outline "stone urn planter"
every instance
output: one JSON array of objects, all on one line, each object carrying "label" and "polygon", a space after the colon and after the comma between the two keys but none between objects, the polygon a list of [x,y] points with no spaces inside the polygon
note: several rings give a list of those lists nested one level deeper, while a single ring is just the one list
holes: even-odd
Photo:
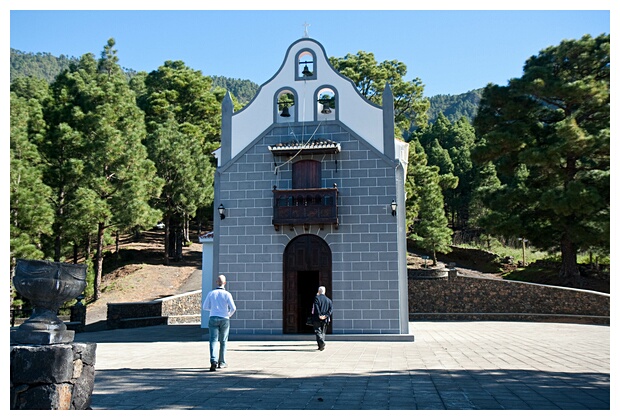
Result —
[{"label": "stone urn planter", "polygon": [[87,267],[83,264],[74,264],[37,260],[30,260],[18,259],[13,280],[14,288],[32,303],[33,312],[29,319],[11,333],[11,342],[26,344],[46,344],[69,343],[73,341],[75,332],[68,330],[63,321],[58,318],[57,313],[61,305],[65,302],[75,298],[83,292],[86,286],[86,275]]}]

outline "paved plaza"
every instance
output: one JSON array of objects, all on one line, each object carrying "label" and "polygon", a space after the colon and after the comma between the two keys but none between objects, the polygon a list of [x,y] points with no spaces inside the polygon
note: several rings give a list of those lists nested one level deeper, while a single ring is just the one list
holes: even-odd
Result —
[{"label": "paved plaza", "polygon": [[96,377],[92,403],[92,410],[610,410],[603,414],[613,413],[617,400],[610,407],[610,327],[577,324],[509,322],[412,322],[409,327],[414,341],[387,341],[383,339],[348,341],[345,337],[329,336],[326,351],[318,352],[312,335],[291,337],[280,336],[267,340],[229,338],[227,357],[228,368],[209,373],[209,344],[204,330],[198,325],[161,326],[78,333],[74,341],[97,343]]}]

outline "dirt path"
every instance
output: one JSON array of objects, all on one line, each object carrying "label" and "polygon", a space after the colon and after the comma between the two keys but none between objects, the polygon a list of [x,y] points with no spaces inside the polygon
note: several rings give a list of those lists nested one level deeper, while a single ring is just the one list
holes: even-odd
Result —
[{"label": "dirt path", "polygon": [[100,297],[97,301],[87,304],[87,325],[106,320],[108,303],[136,302],[148,301],[176,294],[184,285],[195,271],[201,269],[202,257],[202,245],[196,241],[183,249],[183,260],[164,265],[163,260],[163,232],[146,232],[140,241],[134,242],[126,241],[120,246],[119,261],[110,260],[109,265],[120,265],[115,269],[103,276]]}]

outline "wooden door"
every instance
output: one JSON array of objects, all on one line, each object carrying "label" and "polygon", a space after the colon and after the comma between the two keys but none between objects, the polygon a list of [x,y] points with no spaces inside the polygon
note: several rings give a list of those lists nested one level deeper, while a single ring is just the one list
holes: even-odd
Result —
[{"label": "wooden door", "polygon": [[302,160],[294,163],[292,166],[292,189],[321,188],[321,162],[314,160]]},{"label": "wooden door", "polygon": [[[331,250],[323,239],[315,235],[305,234],[294,238],[287,246],[284,252],[283,281],[284,302],[283,306],[283,333],[297,333],[312,332],[311,328],[305,328],[305,321],[309,310],[308,301],[312,302],[317,290],[321,285],[326,287],[327,296],[331,297],[332,286],[331,282],[332,270]],[[307,294],[312,292],[310,301]]]}]

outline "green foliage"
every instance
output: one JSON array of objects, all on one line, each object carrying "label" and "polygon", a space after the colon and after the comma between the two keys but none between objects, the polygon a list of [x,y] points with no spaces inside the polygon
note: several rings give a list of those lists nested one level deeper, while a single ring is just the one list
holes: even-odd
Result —
[{"label": "green foliage", "polygon": [[220,87],[230,92],[243,106],[251,101],[257,93],[259,86],[255,83],[249,80],[230,78],[223,76],[211,76],[214,87]]},{"label": "green foliage", "polygon": [[444,206],[450,219],[450,225],[455,229],[462,229],[468,226],[470,216],[469,211],[472,198],[472,183],[480,168],[475,167],[471,159],[471,151],[475,145],[475,132],[470,123],[464,117],[452,123],[441,113],[436,121],[423,128],[416,130],[411,136],[416,138],[424,149],[428,158],[428,165],[439,167],[440,182],[445,200]]},{"label": "green foliage", "polygon": [[[30,77],[34,77],[43,80],[49,84],[53,83],[58,75],[70,68],[72,64],[77,64],[80,59],[75,57],[68,57],[64,55],[57,57],[48,53],[36,52],[38,53],[24,52],[11,48],[10,59],[10,78],[11,84],[19,78]],[[123,68],[124,76],[129,80],[138,73],[133,69]]]},{"label": "green foliage", "polygon": [[[429,251],[444,250],[452,229],[482,228],[490,244],[497,237],[527,237],[531,244],[553,254],[559,250],[568,277],[575,274],[576,260],[591,251],[602,260],[609,256],[610,217],[609,36],[586,37],[546,49],[527,60],[522,78],[512,79],[506,87],[493,85],[459,95],[439,95],[424,99],[421,80],[405,81],[406,65],[394,60],[377,63],[372,53],[361,52],[330,60],[334,68],[353,81],[363,96],[380,106],[384,87],[389,84],[394,95],[397,129],[411,142],[406,186],[407,232]],[[150,225],[163,214],[179,220],[206,212],[212,205],[215,162],[210,153],[219,147],[221,101],[229,90],[236,110],[252,100],[259,86],[249,81],[216,76],[208,77],[178,61],[169,61],[149,74],[120,68],[113,38],[104,45],[99,61],[90,53],[78,59],[11,51],[11,257],[64,259],[72,250],[73,244],[83,244],[99,232],[102,244],[110,240],[109,226],[115,231]],[[514,260],[522,259],[518,247]],[[527,254],[528,263],[538,257]],[[92,265],[93,275],[101,268]]]},{"label": "green foliage", "polygon": [[448,252],[450,248],[452,230],[447,227],[447,220],[445,215],[438,166],[427,166],[426,154],[415,138],[410,142],[409,155],[409,163],[405,188],[407,197],[407,212],[406,216],[408,237],[414,240],[417,246],[433,254],[433,263],[437,264],[436,252]]},{"label": "green foliage", "polygon": [[145,141],[150,158],[156,165],[158,174],[165,182],[162,194],[156,201],[158,207],[168,216],[194,215],[199,205],[208,200],[212,200],[213,190],[213,174],[214,168],[210,168],[209,158],[202,148],[199,141],[185,134],[180,130],[177,122],[173,120],[163,124],[151,124],[150,132]]},{"label": "green foliage", "polygon": [[469,216],[468,223],[468,228],[480,228],[484,221],[492,217],[490,209],[485,204],[485,198],[489,197],[501,188],[501,183],[497,176],[496,170],[492,162],[486,162],[475,172],[470,186],[471,196],[468,206],[468,212]]},{"label": "green foliage", "polygon": [[348,54],[343,58],[330,57],[329,60],[331,65],[344,76],[350,78],[362,95],[372,102],[381,105],[383,92],[387,83],[390,85],[394,98],[394,105],[395,123],[401,132],[407,131],[413,122],[417,126],[422,127],[426,125],[429,102],[423,95],[424,86],[418,77],[408,82],[404,80],[407,70],[406,65],[396,60],[386,60],[378,64],[373,53],[359,51],[356,55]]},{"label": "green foliage", "polygon": [[[43,181],[43,163],[37,145],[41,138],[45,133],[45,126],[40,102],[36,98],[21,97],[15,92],[10,92],[10,247],[11,267],[17,258],[34,259],[41,259],[45,256],[42,243],[42,236],[52,233],[51,227],[54,215],[50,202],[52,191]],[[24,94],[26,89],[21,89]]]},{"label": "green foliage", "polygon": [[527,60],[522,78],[511,80],[506,88],[490,84],[486,89],[474,124],[477,132],[484,139],[474,153],[476,160],[482,164],[493,162],[502,185],[482,195],[483,202],[491,211],[479,220],[489,231],[508,236],[526,236],[534,246],[549,250],[561,250],[563,259],[560,276],[568,283],[578,283],[580,278],[575,258],[579,251],[594,247],[609,250],[610,235],[610,35],[602,35],[596,38],[585,36],[579,40],[565,40],[558,46],[548,48]]},{"label": "green foliage", "polygon": [[88,235],[97,234],[97,258],[95,266],[94,295],[96,300],[102,271],[102,251],[108,227],[117,230],[131,229],[135,226],[150,227],[161,217],[160,212],[150,207],[149,201],[159,195],[162,183],[155,175],[155,166],[149,159],[142,141],[146,134],[143,114],[137,106],[135,95],[130,88],[125,73],[118,67],[114,39],[109,39],[98,62],[91,54],[86,54],[76,63],[59,75],[50,87],[50,100],[45,110],[45,119],[51,128],[40,144],[40,149],[46,163],[44,175],[45,183],[53,190],[52,203],[55,211],[54,234],[54,260],[60,261],[75,244],[82,243]]},{"label": "green foliage", "polygon": [[[211,77],[203,76],[201,72],[189,68],[181,61],[166,61],[158,70],[151,72],[146,78],[145,83],[147,96],[139,99],[144,105],[147,125],[153,122],[162,124],[171,119],[176,120],[184,134],[194,137],[198,140],[207,152],[215,150],[221,128],[221,101],[217,98],[218,91],[214,91]],[[219,96],[223,99],[223,91]]]},{"label": "green foliage", "polygon": [[[161,210],[166,226],[166,236],[169,238],[171,226],[178,226],[188,217],[194,217],[201,206],[213,201],[215,164],[210,155],[219,145],[219,134],[221,130],[221,104],[225,91],[220,88],[213,89],[211,78],[189,68],[179,61],[169,61],[144,79],[144,94],[139,100],[146,114],[147,128],[148,134],[145,141],[150,159],[155,163],[158,175],[165,181],[161,196],[153,202],[157,208]],[[165,259],[170,255],[170,241],[166,241]],[[177,256],[182,249],[176,249]]]},{"label": "green foliage", "polygon": [[52,83],[58,74],[68,69],[70,65],[76,63],[79,59],[72,57],[68,57],[64,55],[56,57],[48,53],[27,53],[11,48],[10,51],[10,79],[11,83],[22,77],[33,77],[44,80],[48,83]]},{"label": "green foliage", "polygon": [[88,259],[82,263],[87,265],[86,286],[82,294],[83,294],[85,298],[85,302],[91,301],[94,297],[95,293],[94,294],[95,282],[95,272],[92,259]]},{"label": "green foliage", "polygon": [[452,95],[448,95],[442,94],[433,96],[429,98],[430,106],[428,113],[429,122],[434,123],[442,115],[452,123],[455,123],[463,118],[471,123],[477,114],[478,107],[482,94],[483,88],[470,91],[462,94]]},{"label": "green foliage", "polygon": [[[502,258],[511,257],[516,264],[519,261],[523,261],[523,248],[520,246],[510,246],[504,245],[500,242],[493,241],[491,252],[492,252],[498,255]],[[536,261],[545,259],[549,256],[548,252],[527,246],[525,247],[525,260],[528,265]]]},{"label": "green foliage", "polygon": [[518,268],[514,270],[504,273],[503,278],[509,280],[533,283],[540,283],[540,279],[548,278],[552,277],[556,274],[556,270],[552,268],[539,265],[531,266]]}]

